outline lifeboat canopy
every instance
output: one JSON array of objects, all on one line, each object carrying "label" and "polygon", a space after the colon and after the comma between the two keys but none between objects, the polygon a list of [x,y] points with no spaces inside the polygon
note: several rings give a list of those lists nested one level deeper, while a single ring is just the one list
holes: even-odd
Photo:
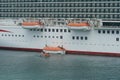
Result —
[{"label": "lifeboat canopy", "polygon": [[62,47],[57,46],[59,47],[57,47],[47,46],[43,48],[43,52],[45,53],[58,54],[58,53],[61,54],[65,54],[65,49]]},{"label": "lifeboat canopy", "polygon": [[82,30],[89,30],[90,28],[90,24],[87,22],[71,22],[66,25],[71,29]]},{"label": "lifeboat canopy", "polygon": [[22,27],[28,29],[36,28],[40,28],[43,24],[40,22],[26,22],[28,21],[22,23]]}]

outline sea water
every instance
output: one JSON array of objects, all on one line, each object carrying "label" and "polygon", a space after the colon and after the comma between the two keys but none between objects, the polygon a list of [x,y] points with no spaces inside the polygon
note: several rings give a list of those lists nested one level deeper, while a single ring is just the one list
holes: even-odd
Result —
[{"label": "sea water", "polygon": [[49,57],[40,57],[40,53],[38,52],[30,52],[18,51],[0,50],[0,80],[120,80],[120,58],[118,57],[109,57],[97,56],[79,55],[52,55]]}]

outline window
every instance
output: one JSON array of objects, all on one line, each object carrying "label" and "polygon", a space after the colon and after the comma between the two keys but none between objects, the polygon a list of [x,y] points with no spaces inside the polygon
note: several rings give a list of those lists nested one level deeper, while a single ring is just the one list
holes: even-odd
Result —
[{"label": "window", "polygon": [[43,36],[40,37],[43,38]]},{"label": "window", "polygon": [[36,29],[33,29],[33,31],[36,31]]},{"label": "window", "polygon": [[58,36],[55,37],[58,38]]},{"label": "window", "polygon": [[73,35],[72,39],[74,40],[75,38]]},{"label": "window", "polygon": [[108,29],[107,31],[108,35],[110,32]]},{"label": "window", "polygon": [[116,41],[119,41],[119,38],[116,38]]},{"label": "window", "polygon": [[105,34],[105,30],[103,30],[104,35]]},{"label": "window", "polygon": [[83,40],[83,37],[81,37],[81,40]]},{"label": "window", "polygon": [[7,36],[6,33],[5,36]]},{"label": "window", "polygon": [[63,36],[60,36],[60,39],[63,39]]},{"label": "window", "polygon": [[56,30],[52,29],[52,33],[53,32]]},{"label": "window", "polygon": [[40,29],[37,29],[38,32]]},{"label": "window", "polygon": [[71,32],[69,29],[68,32]]},{"label": "window", "polygon": [[35,35],[32,37],[37,37]]},{"label": "window", "polygon": [[119,31],[116,31],[116,34],[119,34]]},{"label": "window", "polygon": [[56,32],[58,32],[58,29],[56,29]]},{"label": "window", "polygon": [[43,32],[43,29],[41,29],[41,32]]},{"label": "window", "polygon": [[60,32],[62,32],[62,29],[60,29]]},{"label": "window", "polygon": [[47,32],[47,29],[44,29],[45,32]]},{"label": "window", "polygon": [[112,34],[114,34],[114,31],[112,31]]},{"label": "window", "polygon": [[86,40],[89,38],[85,37],[85,41]]},{"label": "window", "polygon": [[77,36],[76,39],[79,40],[79,36]]},{"label": "window", "polygon": [[101,33],[101,30],[98,30],[98,33]]},{"label": "window", "polygon": [[38,38],[39,38],[38,34],[37,37]]},{"label": "window", "polygon": [[51,29],[48,29],[48,32],[51,32]]},{"label": "window", "polygon": [[65,30],[64,28],[64,32],[67,32],[66,28]]}]

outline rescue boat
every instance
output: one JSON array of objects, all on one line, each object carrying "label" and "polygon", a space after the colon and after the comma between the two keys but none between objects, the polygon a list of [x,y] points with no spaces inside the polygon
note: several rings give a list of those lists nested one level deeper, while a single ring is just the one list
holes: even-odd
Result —
[{"label": "rescue boat", "polygon": [[57,47],[47,46],[43,48],[43,52],[45,53],[56,54],[65,54],[65,49],[62,47],[57,46],[59,47]]},{"label": "rescue boat", "polygon": [[75,22],[71,22],[66,25],[71,29],[82,30],[90,30],[90,24],[87,22],[81,22],[77,23]]},{"label": "rescue boat", "polygon": [[23,22],[22,25],[23,28],[28,29],[41,28],[42,25],[44,25],[40,22]]}]

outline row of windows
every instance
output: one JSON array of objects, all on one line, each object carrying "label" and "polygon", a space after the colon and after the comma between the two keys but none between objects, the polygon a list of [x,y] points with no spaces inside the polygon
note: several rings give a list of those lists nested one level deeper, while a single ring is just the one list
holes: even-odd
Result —
[{"label": "row of windows", "polygon": [[37,38],[58,38],[56,39],[60,38],[58,39],[63,39],[63,36],[43,36],[35,35],[32,37]]},{"label": "row of windows", "polygon": [[[0,2],[81,2],[79,1],[86,2],[95,2],[100,1],[98,2],[105,1],[114,1],[114,0],[0,0]],[[115,1],[119,1],[120,0],[116,0]]]},{"label": "row of windows", "polygon": [[78,36],[72,36],[72,39],[75,40],[88,40],[88,37],[84,36],[86,37],[80,36],[82,37]]},{"label": "row of windows", "polygon": [[51,12],[49,13],[54,12],[66,12],[70,13],[68,12],[76,13],[74,12],[80,13],[78,12],[83,13],[85,12],[86,14],[86,12],[89,13],[87,12],[92,13],[116,13],[120,12],[120,9],[116,8],[117,9],[112,8],[114,9],[107,8],[109,9],[105,9],[101,8],[99,9],[93,8],[95,9],[91,8],[87,9],[89,8],[73,8],[75,9],[71,8],[65,8],[67,9],[63,8],[65,9],[61,8],[56,8],[52,9],[54,8],[50,9],[44,9],[46,8],[42,9],[38,8],[40,9],[0,9],[0,12]]},{"label": "row of windows", "polygon": [[34,31],[47,32],[72,32],[70,30],[66,29],[31,29],[29,30]]},{"label": "row of windows", "polygon": [[36,14],[32,13],[34,14],[28,13],[24,14],[26,13],[21,14],[23,13],[19,14],[11,13],[2,13],[1,15],[0,13],[0,17],[42,17],[40,18],[44,17],[45,19],[45,17],[54,18],[118,18],[119,19],[120,18],[120,14],[75,14],[77,13],[71,14],[67,14],[69,13],[63,14],[64,13],[58,14],[53,14],[55,13],[51,14],[53,13],[49,14],[50,13],[46,14],[42,13],[44,14],[39,13],[41,14]]},{"label": "row of windows", "polygon": [[12,34],[1,34],[1,36],[5,36],[14,37],[24,37],[24,35]]},{"label": "row of windows", "polygon": [[[32,37],[37,38],[58,38],[56,39],[60,38],[58,39],[63,39],[63,36],[43,36],[35,35]],[[82,37],[78,36],[73,36],[72,39],[75,40],[88,40],[88,37],[84,36],[86,37],[80,36]],[[1,34],[1,36],[5,36],[14,37],[24,37],[24,35],[17,35],[11,34],[13,35],[7,34]],[[116,38],[116,41],[120,41],[120,39],[118,38]]]},{"label": "row of windows", "polygon": [[[63,36],[43,36],[35,35],[32,37],[37,38],[56,38],[63,39]],[[8,37],[8,36],[11,37],[24,37],[24,35],[11,34],[1,34],[1,36],[5,37],[3,36]]]},{"label": "row of windows", "polygon": [[101,34],[106,34],[104,33],[111,34],[120,34],[120,32],[117,30],[98,30],[98,33]]},{"label": "row of windows", "polygon": [[0,7],[120,7],[120,3],[30,3],[28,4],[29,3],[25,4],[21,3],[23,4],[19,3],[14,3],[16,4],[1,4]]}]

